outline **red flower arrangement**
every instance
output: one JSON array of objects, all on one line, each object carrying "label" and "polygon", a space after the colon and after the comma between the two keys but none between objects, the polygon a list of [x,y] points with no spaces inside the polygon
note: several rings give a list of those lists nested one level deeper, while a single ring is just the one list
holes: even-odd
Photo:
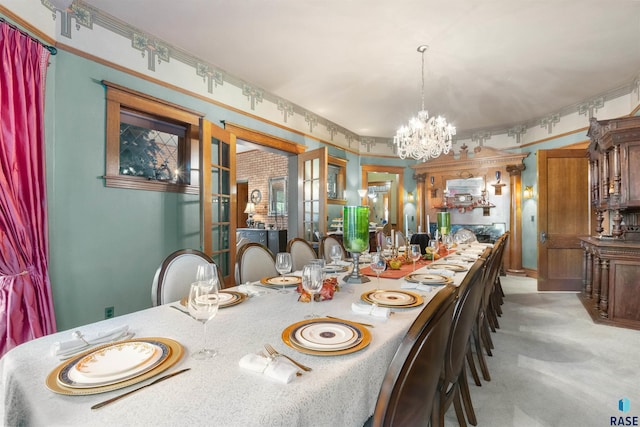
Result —
[{"label": "red flower arrangement", "polygon": [[[332,299],[335,292],[339,290],[338,282],[336,277],[332,277],[324,280],[321,291],[315,295],[314,301],[319,302],[319,301],[330,300]],[[297,291],[300,295],[297,301],[308,303],[311,299],[311,295],[303,288],[301,282],[297,287]]]}]

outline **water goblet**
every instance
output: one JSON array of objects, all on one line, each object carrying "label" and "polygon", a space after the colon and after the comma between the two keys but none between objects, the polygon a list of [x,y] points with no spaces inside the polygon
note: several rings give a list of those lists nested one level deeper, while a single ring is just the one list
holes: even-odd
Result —
[{"label": "water goblet", "polygon": [[376,290],[379,290],[380,286],[380,280],[379,278],[381,273],[385,271],[386,267],[386,261],[384,257],[383,257],[381,253],[376,253],[372,255],[370,267],[372,271],[376,273],[377,279],[376,286]]},{"label": "water goblet", "polygon": [[191,284],[187,303],[188,311],[191,317],[203,323],[203,348],[192,354],[192,358],[200,360],[212,358],[217,354],[217,350],[207,348],[207,329],[206,331],[207,322],[216,316],[219,307],[218,288],[217,279],[213,282],[198,281]]},{"label": "water goblet", "polygon": [[292,261],[291,254],[287,252],[281,252],[276,255],[276,262],[275,267],[279,274],[281,275],[282,287],[278,292],[281,293],[289,293],[285,286],[286,279],[284,275],[290,272],[292,268]]},{"label": "water goblet", "polygon": [[330,257],[332,260],[334,265],[337,266],[342,257],[342,250],[339,245],[335,245],[330,248]]},{"label": "water goblet", "polygon": [[411,244],[409,247],[409,257],[412,259],[413,263],[413,270],[415,273],[416,267],[416,261],[421,258],[421,248],[419,244]]},{"label": "water goblet", "polygon": [[303,267],[302,276],[302,285],[305,291],[307,291],[310,295],[311,313],[304,318],[309,319],[320,317],[320,316],[314,313],[314,305],[315,295],[321,291],[323,285],[322,274],[322,268],[316,263],[314,264],[308,264]]},{"label": "water goblet", "polygon": [[204,282],[208,283],[212,285],[214,280],[217,279],[216,273],[216,268],[214,264],[210,263],[206,263],[197,266],[195,282]]}]

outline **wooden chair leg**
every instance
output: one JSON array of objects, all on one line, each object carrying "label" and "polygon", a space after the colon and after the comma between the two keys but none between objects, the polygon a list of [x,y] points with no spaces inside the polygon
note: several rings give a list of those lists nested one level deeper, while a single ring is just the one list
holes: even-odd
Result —
[{"label": "wooden chair leg", "polygon": [[459,378],[459,388],[462,399],[465,409],[469,423],[473,425],[477,425],[477,421],[476,417],[471,400],[471,398],[467,379],[466,378],[466,371],[463,365],[462,373]]},{"label": "wooden chair leg", "polygon": [[463,411],[460,393],[459,384],[454,385],[455,388],[453,398],[453,402],[456,415],[460,427],[466,427],[466,419]]},{"label": "wooden chair leg", "polygon": [[480,331],[481,337],[482,339],[483,337],[483,343],[488,356],[492,356],[492,352],[491,351],[494,347],[492,341],[489,329],[488,320],[487,322],[486,316],[483,320],[483,323]]},{"label": "wooden chair leg", "polygon": [[490,381],[491,379],[486,362],[484,358],[481,341],[480,334],[481,334],[480,329],[477,324],[474,329],[475,339],[474,339],[476,351],[476,355],[478,359],[483,377],[486,381]]},{"label": "wooden chair leg", "polygon": [[[466,355],[467,362],[476,386],[481,386],[481,384],[477,370],[475,364],[471,348],[470,344]],[[471,341],[472,337],[470,337]]]}]

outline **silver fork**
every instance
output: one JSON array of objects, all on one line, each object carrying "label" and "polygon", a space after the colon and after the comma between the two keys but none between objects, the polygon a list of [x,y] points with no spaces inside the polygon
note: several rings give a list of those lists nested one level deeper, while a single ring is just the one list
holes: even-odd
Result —
[{"label": "silver fork", "polygon": [[301,369],[308,372],[312,370],[313,369],[300,363],[294,360],[288,356],[280,353],[275,350],[271,345],[267,344],[263,345],[267,351],[271,356],[275,357],[280,356],[284,357],[297,366]]},{"label": "silver fork", "polygon": [[[259,352],[259,355],[265,358],[270,360],[274,360],[274,356],[266,355],[263,351]],[[297,373],[296,371],[296,376],[301,376],[303,375],[302,372],[298,371]]]}]

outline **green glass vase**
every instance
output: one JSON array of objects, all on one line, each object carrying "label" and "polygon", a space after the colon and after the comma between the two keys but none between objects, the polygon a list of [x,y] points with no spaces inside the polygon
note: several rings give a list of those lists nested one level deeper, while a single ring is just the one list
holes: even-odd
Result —
[{"label": "green glass vase", "polygon": [[450,233],[451,228],[451,224],[450,213],[448,212],[438,212],[437,215],[437,223],[438,229],[441,235],[445,235]]},{"label": "green glass vase", "polygon": [[346,250],[350,252],[352,256],[354,266],[352,272],[344,277],[343,281],[347,283],[364,283],[369,281],[370,279],[360,273],[359,266],[359,259],[360,253],[368,250],[369,246],[369,208],[365,206],[345,206],[343,210],[343,242]]}]

